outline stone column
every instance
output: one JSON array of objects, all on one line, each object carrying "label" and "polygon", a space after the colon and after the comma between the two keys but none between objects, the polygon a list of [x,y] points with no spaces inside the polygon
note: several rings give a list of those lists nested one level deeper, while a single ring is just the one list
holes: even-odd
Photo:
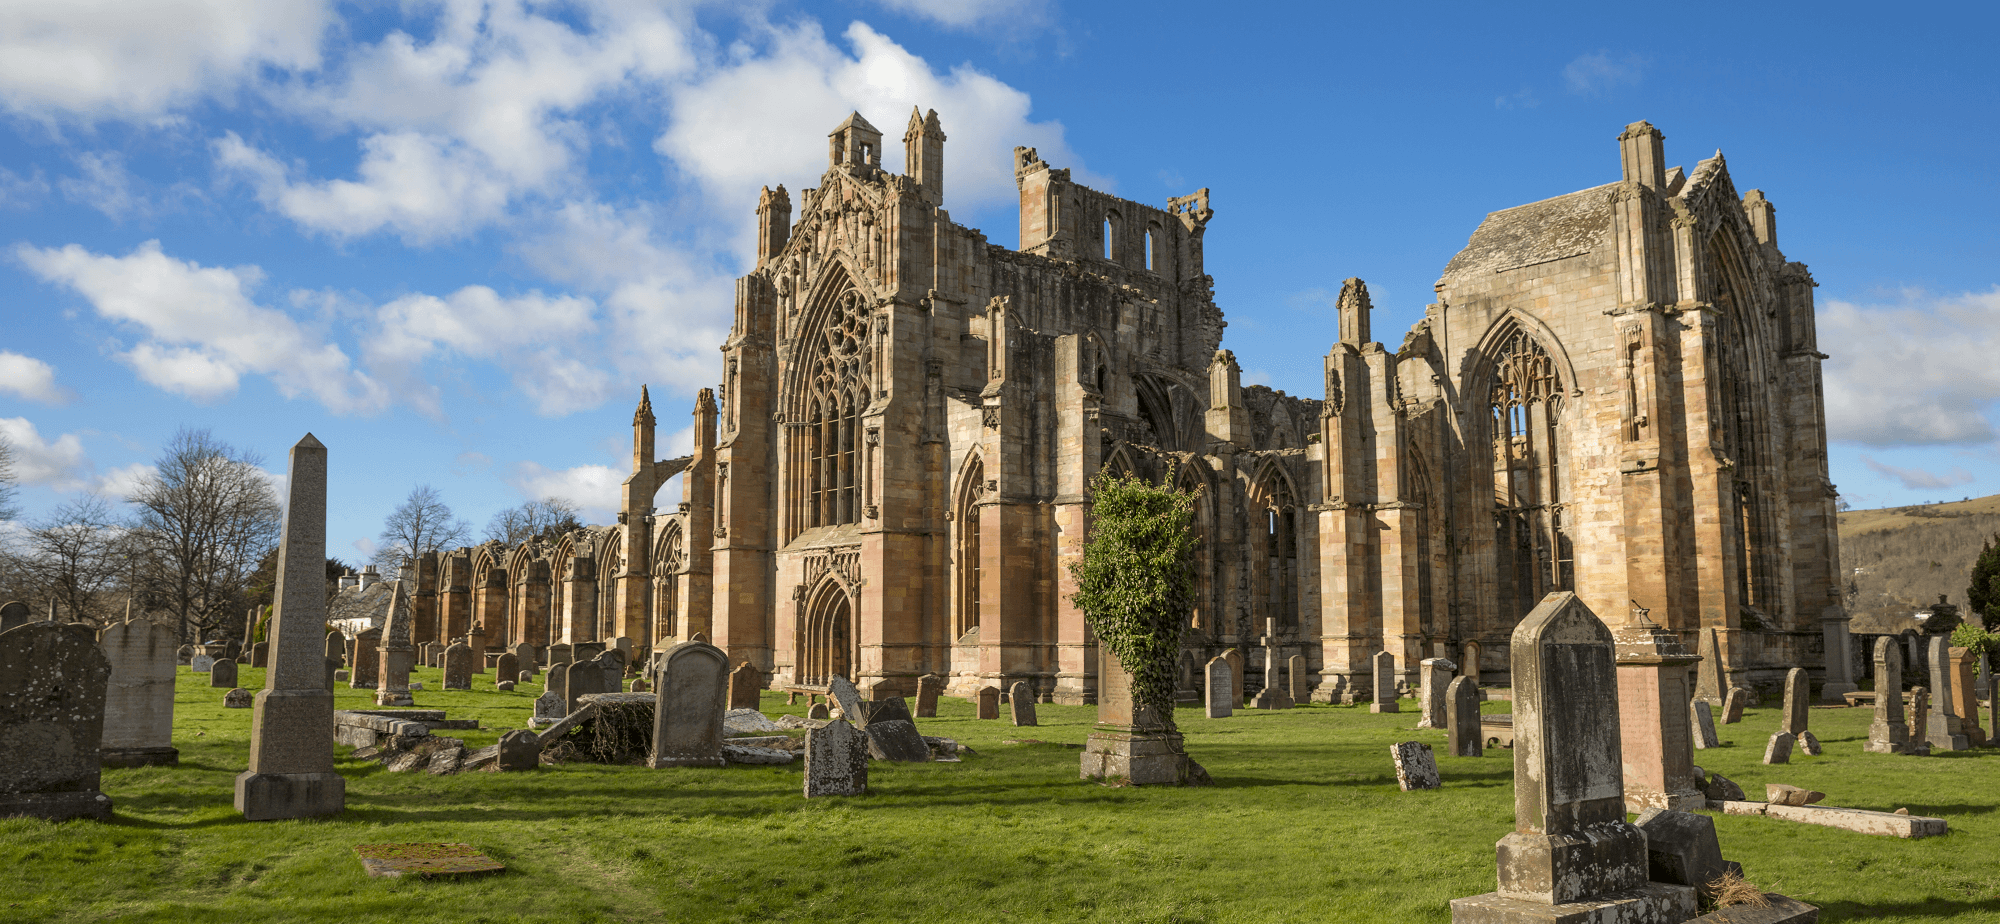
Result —
[{"label": "stone column", "polygon": [[1874,719],[1865,750],[1876,753],[1907,753],[1909,749],[1909,729],[1905,722],[1901,690],[1901,652],[1897,638],[1886,636],[1877,640],[1874,653],[1876,698]]},{"label": "stone column", "polygon": [[107,688],[100,758],[104,767],[129,767],[177,764],[178,752],[171,744],[175,685],[175,645],[172,631],[146,620],[134,620],[129,617],[123,622],[113,623],[98,634],[98,645],[111,667]]},{"label": "stone column", "polygon": [[579,555],[570,559],[569,569],[562,582],[563,592],[560,641],[573,645],[597,640],[597,587],[595,561],[591,557]]},{"label": "stone column", "polygon": [[[1611,632],[1571,592],[1549,594],[1514,630],[1510,660],[1513,690],[1516,829],[1497,843],[1498,891],[1451,902],[1455,924],[1572,920],[1615,921],[1645,924],[1686,921],[1696,915],[1697,894],[1692,887],[1650,882],[1646,835],[1625,820],[1627,789],[1622,778],[1620,715],[1612,706],[1620,701],[1621,674]],[[1674,709],[1685,714],[1685,694]]]},{"label": "stone column", "polygon": [[276,571],[275,607],[268,632],[271,647],[266,688],[255,696],[248,769],[236,778],[234,805],[249,820],[272,820],[335,813],[344,809],[344,780],[333,768],[331,736],[333,693],[324,688],[323,634],[326,622],[325,562],[327,450],[309,433],[291,449],[287,502]]},{"label": "stone column", "polygon": [[1081,760],[1081,778],[1100,780],[1122,778],[1134,785],[1197,785],[1207,782],[1207,774],[1184,752],[1182,735],[1152,707],[1135,705],[1131,693],[1131,675],[1116,658],[1108,653],[1100,661],[1098,684],[1098,721],[1088,738]]},{"label": "stone column", "polygon": [[1681,811],[1706,808],[1706,799],[1693,772],[1693,737],[1688,706],[1693,691],[1688,688],[1690,670],[1701,659],[1685,649],[1678,634],[1652,623],[1642,608],[1633,610],[1633,622],[1615,632],[1615,644],[1619,723],[1621,728],[1622,780],[1627,810],[1636,813],[1651,808]]},{"label": "stone column", "polygon": [[414,706],[409,689],[409,674],[415,663],[415,652],[413,644],[413,619],[410,597],[406,595],[404,582],[399,580],[394,585],[379,650],[376,706]]}]

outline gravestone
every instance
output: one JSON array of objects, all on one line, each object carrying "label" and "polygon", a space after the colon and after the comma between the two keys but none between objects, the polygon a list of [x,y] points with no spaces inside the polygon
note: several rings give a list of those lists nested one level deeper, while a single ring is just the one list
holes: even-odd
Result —
[{"label": "gravestone", "polygon": [[862,716],[858,722],[868,740],[868,749],[871,756],[878,759],[906,762],[921,762],[930,760],[929,746],[918,732],[904,699],[900,697],[891,697],[881,700],[861,703]]},{"label": "gravestone", "polygon": [[340,631],[331,631],[326,634],[323,652],[327,680],[326,687],[330,692],[337,681],[336,674],[344,669],[345,639]]},{"label": "gravestone", "polygon": [[1459,662],[1460,675],[1469,678],[1476,689],[1480,683],[1481,669],[1481,659],[1483,655],[1483,646],[1478,640],[1466,640],[1461,647],[1461,658]]},{"label": "gravestone", "polygon": [[557,665],[571,663],[574,655],[573,646],[568,643],[559,642],[548,646],[548,656],[547,667],[552,668]]},{"label": "gravestone", "polygon": [[269,643],[261,641],[251,646],[249,652],[249,665],[258,668],[268,668],[268,653]]},{"label": "gravestone", "polygon": [[515,657],[518,671],[529,673],[529,680],[539,671],[539,664],[535,646],[526,642],[521,642],[509,649]]},{"label": "gravestone", "polygon": [[1242,708],[1245,702],[1246,671],[1247,663],[1239,649],[1232,648],[1225,651],[1223,655],[1231,669],[1232,686],[1231,691],[1232,698],[1231,703],[1232,708]]},{"label": "gravestone", "polygon": [[999,708],[998,710],[1000,692],[997,687],[989,686],[980,689],[977,694],[977,719],[999,719]]},{"label": "gravestone", "polygon": [[[1694,887],[1704,898],[1714,898],[1710,884],[1728,873],[1741,874],[1741,866],[1722,858],[1713,818],[1704,815],[1654,808],[1641,813],[1635,824],[1647,837],[1649,877],[1651,881]],[[1710,705],[1707,700],[1695,700],[1702,705]]]},{"label": "gravestone", "polygon": [[1951,711],[1955,698],[1952,692],[1953,680],[1949,654],[1949,640],[1947,636],[1931,636],[1928,642],[1931,712],[1928,717],[1925,737],[1933,751],[1960,751],[1970,749],[1970,744],[1960,725],[1959,717]]},{"label": "gravestone", "polygon": [[334,813],[344,809],[345,781],[334,769],[329,731],[333,724],[333,693],[324,686],[324,637],[327,621],[325,570],[327,449],[309,433],[291,449],[284,519],[276,563],[275,604],[268,631],[272,652],[264,690],[256,694],[248,766],[236,779],[234,805],[248,820],[276,820]]},{"label": "gravestone", "polygon": [[582,696],[612,692],[605,683],[606,676],[601,664],[594,659],[590,661],[570,662],[567,666],[563,691],[566,713],[574,713],[579,707],[579,701]]},{"label": "gravestone", "polygon": [[1736,724],[1741,722],[1747,698],[1750,691],[1742,687],[1731,687],[1724,700],[1722,724]]},{"label": "gravestone", "polygon": [[626,665],[626,653],[620,649],[608,648],[595,656],[591,663],[601,672],[599,692],[612,693],[621,692]]},{"label": "gravestone", "polygon": [[32,609],[26,604],[19,601],[11,601],[0,607],[0,633],[16,627],[27,624],[32,614]]},{"label": "gravestone", "polygon": [[197,648],[190,661],[191,672],[200,673],[206,673],[211,671],[217,659],[201,647]]},{"label": "gravestone", "polygon": [[224,708],[253,708],[255,701],[254,695],[246,689],[240,687],[226,692],[223,702]]},{"label": "gravestone", "polygon": [[98,634],[98,644],[111,668],[107,684],[100,760],[105,767],[129,767],[177,764],[178,754],[171,741],[175,687],[174,637],[172,631],[144,619],[114,622]]},{"label": "gravestone", "polygon": [[730,679],[727,655],[722,650],[706,643],[689,641],[670,646],[660,663],[655,703],[653,743],[647,766],[654,768],[689,766],[724,766],[726,762],[722,754],[725,715],[728,710]]},{"label": "gravestone", "polygon": [[544,722],[552,723],[565,717],[567,706],[561,694],[553,690],[547,690],[535,699],[533,706],[533,726]]},{"label": "gravestone", "polygon": [[944,689],[944,678],[938,675],[928,673],[918,677],[915,713],[915,717],[926,718],[936,717],[938,700]]},{"label": "gravestone", "polygon": [[0,756],[0,817],[28,816],[57,821],[75,818],[109,819],[112,801],[100,791],[101,766],[100,747],[104,732],[107,685],[113,669],[87,625],[29,622],[0,634]]},{"label": "gravestone", "polygon": [[1038,722],[1031,689],[1025,682],[1017,681],[1010,687],[1010,708],[1013,726],[1036,726]]},{"label": "gravestone", "polygon": [[1513,696],[1515,830],[1497,842],[1497,891],[1451,901],[1453,922],[1614,921],[1630,924],[1682,922],[1695,917],[1697,901],[1693,888],[1649,882],[1645,834],[1627,822],[1617,701],[1618,679],[1612,632],[1572,593],[1550,593],[1514,630],[1510,654]]},{"label": "gravestone", "polygon": [[807,715],[808,719],[821,720],[825,720],[830,718],[830,709],[827,703],[815,703],[810,704]]},{"label": "gravestone", "polygon": [[1411,741],[1391,745],[1391,751],[1399,786],[1403,791],[1437,789],[1441,783],[1433,752],[1429,745],[1422,742]]},{"label": "gravestone", "polygon": [[728,687],[728,709],[760,709],[760,695],[762,683],[762,672],[747,662],[743,662],[730,672]]},{"label": "gravestone", "polygon": [[863,701],[853,684],[843,677],[835,676],[829,681],[828,696],[839,709],[843,718],[860,726],[865,720],[861,705]]},{"label": "gravestone", "polygon": [[1420,694],[1419,698],[1421,717],[1417,728],[1446,729],[1448,704],[1445,698],[1445,689],[1452,679],[1457,667],[1451,660],[1440,658],[1431,658],[1420,661]]},{"label": "gravestone", "polygon": [[379,650],[382,636],[380,628],[370,628],[355,635],[349,685],[353,689],[375,689],[379,686],[380,658]]},{"label": "gravestone", "polygon": [[1288,709],[1294,705],[1289,696],[1281,670],[1275,627],[1275,619],[1266,618],[1265,636],[1260,638],[1260,644],[1264,652],[1264,686],[1252,700],[1251,707],[1265,710]]},{"label": "gravestone", "polygon": [[[470,690],[474,655],[471,647],[462,642],[456,642],[446,648],[442,660],[443,666],[441,688],[447,690]],[[590,692],[604,692],[593,688]]]},{"label": "gravestone", "polygon": [[376,660],[376,706],[381,707],[407,707],[415,705],[410,689],[409,675],[415,666],[417,652],[414,645],[414,616],[411,597],[406,593],[404,580],[392,581],[386,620],[381,632]]},{"label": "gravestone", "polygon": [[190,663],[194,653],[194,647],[190,645],[181,645],[176,650],[176,666],[185,665]]},{"label": "gravestone", "polygon": [[1307,703],[1310,699],[1311,691],[1307,661],[1303,655],[1294,655],[1287,659],[1287,669],[1286,674],[1289,698],[1294,705]]},{"label": "gravestone", "polygon": [[564,704],[565,710],[574,699],[568,695],[568,678],[571,665],[567,661],[551,665],[545,676],[545,691],[555,694]]},{"label": "gravestone", "polygon": [[1897,639],[1886,636],[1877,639],[1874,651],[1875,689],[1874,717],[1864,751],[1888,754],[1909,753],[1909,726],[1905,723],[1902,698],[1902,652]]},{"label": "gravestone", "polygon": [[1763,763],[1767,765],[1777,765],[1788,764],[1791,755],[1797,741],[1797,736],[1780,731],[1774,734],[1767,743],[1767,749],[1763,758]]},{"label": "gravestone", "polygon": [[1694,698],[1688,677],[1699,665],[1698,656],[1686,648],[1678,634],[1648,619],[1649,610],[1634,604],[1623,624],[1612,632],[1619,685],[1617,704],[1621,737],[1622,780],[1628,812],[1637,813],[1653,807],[1674,810],[1706,809],[1707,803],[1693,765],[1694,736],[1688,704]]},{"label": "gravestone", "polygon": [[495,676],[509,682],[515,681],[522,672],[518,668],[518,659],[512,652],[504,651],[496,658]]},{"label": "gravestone", "polygon": [[803,782],[804,798],[863,795],[867,792],[868,753],[864,734],[844,720],[835,720],[824,726],[807,729],[804,753]]},{"label": "gravestone", "polygon": [[538,736],[533,732],[522,729],[515,729],[502,735],[498,743],[497,768],[503,772],[531,770],[539,766],[541,748]]},{"label": "gravestone", "polygon": [[1232,695],[1234,688],[1234,678],[1227,657],[1219,656],[1210,660],[1205,667],[1205,691],[1206,717],[1211,718],[1230,717],[1233,713]]},{"label": "gravestone", "polygon": [[1908,725],[1912,733],[1909,753],[1918,754],[1929,754],[1930,743],[1918,733],[1928,727],[1929,707],[1928,687],[1916,686],[1910,692],[1909,706],[1910,714]]},{"label": "gravestone", "polygon": [[228,689],[235,688],[238,684],[238,665],[236,661],[218,660],[211,667],[209,674],[209,687]]},{"label": "gravestone", "polygon": [[1484,736],[1480,721],[1480,691],[1471,677],[1462,675],[1451,680],[1447,687],[1445,696],[1447,711],[1446,725],[1449,753],[1457,757],[1478,757],[1483,755]]},{"label": "gravestone", "polygon": [[1978,723],[1979,704],[1973,693],[1976,676],[1973,652],[1967,648],[1951,647],[1948,651],[1948,662],[1951,667],[1953,712],[1959,719],[1960,732],[1967,738],[1969,747],[1976,748],[1984,747],[1988,741],[1985,731]]},{"label": "gravestone", "polygon": [[1705,628],[1700,631],[1697,653],[1701,659],[1697,669],[1697,678],[1695,698],[1718,708],[1723,705],[1726,694],[1717,630],[1713,628]]},{"label": "gravestone", "polygon": [[1794,668],[1788,671],[1785,686],[1784,701],[1780,719],[1780,728],[1767,743],[1764,763],[1768,765],[1787,764],[1800,735],[1804,732],[1809,721],[1809,677],[1802,668]]},{"label": "gravestone", "polygon": [[1398,713],[1399,709],[1397,700],[1398,692],[1396,687],[1395,658],[1390,652],[1383,651],[1377,653],[1372,660],[1372,670],[1373,700],[1370,707],[1370,713]]},{"label": "gravestone", "polygon": [[1708,749],[1720,746],[1711,705],[1707,700],[1696,699],[1690,701],[1690,713],[1693,732],[1693,746],[1697,749]]}]

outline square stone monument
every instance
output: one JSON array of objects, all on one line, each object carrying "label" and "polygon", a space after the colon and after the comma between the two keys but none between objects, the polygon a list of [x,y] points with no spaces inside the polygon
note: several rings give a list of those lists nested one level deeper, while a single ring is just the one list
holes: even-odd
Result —
[{"label": "square stone monument", "polygon": [[1960,725],[1959,716],[1952,712],[1955,697],[1952,692],[1953,680],[1948,637],[1940,635],[1929,637],[1926,650],[1929,656],[1931,685],[1930,692],[1932,709],[1927,721],[1925,738],[1933,751],[1947,750],[1954,751],[1969,750],[1970,744]]},{"label": "square stone monument", "polygon": [[1637,813],[1651,807],[1672,810],[1706,809],[1707,801],[1693,767],[1693,740],[1688,703],[1694,691],[1688,689],[1689,670],[1697,664],[1697,656],[1684,648],[1679,635],[1652,622],[1645,607],[1631,607],[1627,623],[1614,633],[1621,740],[1622,779],[1628,812]]},{"label": "square stone monument", "polygon": [[1112,654],[1099,660],[1098,720],[1087,740],[1081,759],[1081,778],[1099,780],[1121,778],[1134,785],[1184,785],[1206,781],[1206,773],[1184,752],[1182,735],[1152,706],[1135,704],[1131,691],[1132,676]]}]

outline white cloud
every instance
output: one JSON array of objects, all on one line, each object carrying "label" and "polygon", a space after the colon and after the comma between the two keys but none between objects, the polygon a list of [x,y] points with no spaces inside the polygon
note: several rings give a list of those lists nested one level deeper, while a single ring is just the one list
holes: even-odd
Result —
[{"label": "white cloud", "polygon": [[1962,467],[1954,467],[1948,474],[1940,475],[1921,468],[1892,466],[1882,463],[1863,453],[1860,457],[1869,469],[1877,474],[1900,483],[1904,488],[1912,490],[1925,490],[1942,489],[1972,482],[1976,477]]},{"label": "white cloud", "polygon": [[817,23],[808,21],[771,30],[768,51],[759,55],[739,46],[726,64],[670,91],[673,123],[655,142],[655,151],[671,157],[725,203],[741,203],[746,219],[758,187],[783,181],[799,183],[822,174],[828,166],[825,134],[855,109],[884,133],[884,168],[897,171],[903,168],[900,140],[913,107],[937,110],[946,135],[945,204],[957,211],[1015,201],[1012,150],[1015,145],[1036,147],[1044,161],[1076,170],[1079,181],[1103,186],[1103,180],[1088,176],[1066,144],[1060,122],[1030,120],[1030,96],[964,63],[941,75],[924,60],[863,23],[854,22],[843,33],[853,53],[831,44]]},{"label": "white cloud", "polygon": [[932,21],[949,28],[964,29],[995,23],[1015,25],[1036,25],[1045,20],[1048,10],[1046,0],[876,0],[884,8]]},{"label": "white cloud", "polygon": [[0,165],[0,208],[25,208],[40,201],[48,193],[50,188],[38,166],[31,176],[24,177]]},{"label": "white cloud", "polygon": [[148,338],[120,356],[145,382],[198,401],[219,399],[233,393],[244,373],[266,374],[286,397],[309,394],[335,413],[370,413],[388,405],[389,392],[368,376],[353,369],[344,351],[305,329],[287,313],[255,304],[249,293],[262,278],[255,267],[232,269],[203,266],[164,255],[157,241],[148,241],[123,258],[93,253],[73,244],[55,250],[18,245],[14,255],[42,280],[68,286],[90,300],[101,316],[137,326]]},{"label": "white cloud", "polygon": [[1639,54],[1629,53],[1615,57],[1609,51],[1602,50],[1579,56],[1564,67],[1563,76],[1569,91],[1582,95],[1598,95],[1619,86],[1638,83],[1641,79],[1646,62]]},{"label": "white cloud", "polygon": [[533,500],[555,497],[570,501],[582,509],[581,518],[588,523],[606,523],[614,520],[623,481],[630,474],[604,465],[584,465],[555,471],[535,462],[520,462],[505,480],[525,498]]},{"label": "white cloud", "polygon": [[87,119],[152,117],[199,96],[224,93],[254,78],[260,67],[307,68],[319,64],[319,40],[332,20],[332,4],[323,0],[12,0],[0,18],[0,105],[34,117],[73,116]]},{"label": "white cloud", "polygon": [[1935,296],[1917,290],[1904,293],[1901,305],[1865,306],[1834,300],[1823,305],[1817,323],[1820,350],[1830,355],[1823,370],[1829,438],[1880,446],[1904,444],[1973,444],[1989,442],[1999,435],[1989,415],[2000,391],[2000,327],[2000,285],[1985,293]]},{"label": "white cloud", "polygon": [[73,392],[56,384],[54,368],[42,360],[5,350],[0,350],[0,391],[12,392],[26,399],[51,404],[65,404],[74,397]]},{"label": "white cloud", "polygon": [[143,194],[133,189],[135,179],[125,167],[122,156],[115,152],[85,153],[76,157],[81,176],[62,178],[58,184],[67,198],[96,209],[114,220],[151,211],[151,204]]},{"label": "white cloud", "polygon": [[377,548],[377,543],[373,540],[364,537],[353,541],[351,546],[358,551],[364,559],[372,559]]},{"label": "white cloud", "polygon": [[598,346],[586,337],[597,332],[596,305],[589,299],[570,296],[546,296],[539,292],[506,298],[487,286],[467,286],[447,296],[411,295],[384,304],[376,313],[381,332],[365,348],[372,367],[405,387],[405,398],[430,414],[440,413],[436,387],[422,384],[420,369],[436,353],[447,352],[468,358],[490,360],[510,371],[517,387],[547,416],[558,416],[600,404],[611,385],[610,376],[592,357]]},{"label": "white cloud", "polygon": [[93,467],[83,448],[81,440],[75,433],[63,434],[51,442],[43,438],[33,423],[25,418],[0,418],[0,436],[4,436],[15,452],[14,473],[19,482],[26,485],[44,485],[60,492],[91,487]]},{"label": "white cloud", "polygon": [[96,480],[94,490],[121,499],[128,499],[134,494],[142,481],[158,472],[156,467],[146,463],[134,463],[111,470]]}]

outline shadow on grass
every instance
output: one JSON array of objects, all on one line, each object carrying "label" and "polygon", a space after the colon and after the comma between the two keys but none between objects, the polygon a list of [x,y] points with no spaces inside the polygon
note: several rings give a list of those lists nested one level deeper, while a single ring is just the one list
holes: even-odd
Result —
[{"label": "shadow on grass", "polygon": [[1866,904],[1849,901],[1817,903],[1821,910],[1822,920],[1866,920],[1901,915],[1935,915],[1950,917],[1976,912],[2000,912],[2000,898],[1957,902],[1936,899],[1888,904]]}]

